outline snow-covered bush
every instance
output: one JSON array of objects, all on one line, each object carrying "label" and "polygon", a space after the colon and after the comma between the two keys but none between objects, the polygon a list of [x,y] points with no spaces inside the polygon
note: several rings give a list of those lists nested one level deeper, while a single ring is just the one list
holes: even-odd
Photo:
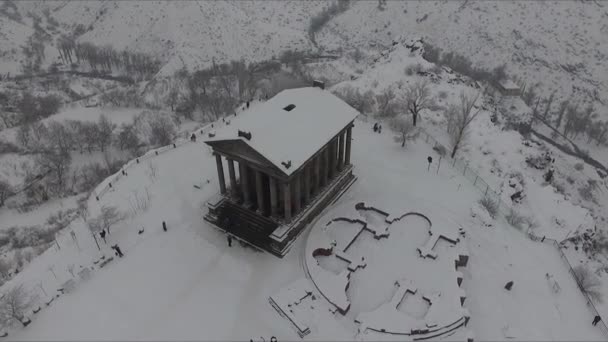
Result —
[{"label": "snow-covered bush", "polygon": [[594,275],[592,273],[589,269],[582,265],[579,265],[573,268],[574,274],[581,289],[594,300],[601,302],[602,300],[602,294],[600,290],[600,282],[598,278]]},{"label": "snow-covered bush", "polygon": [[598,185],[597,181],[590,179],[589,179],[586,184],[578,189],[579,194],[584,200],[594,202],[596,201],[594,192],[598,189]]},{"label": "snow-covered bush", "polygon": [[513,209],[512,208],[508,215],[505,217],[508,223],[512,226],[520,230],[524,230],[526,221],[526,218]]},{"label": "snow-covered bush", "polygon": [[584,164],[582,163],[576,163],[574,166],[575,170],[582,171],[584,168]]},{"label": "snow-covered bush", "polygon": [[489,197],[485,197],[481,198],[478,202],[482,207],[486,209],[490,216],[495,219],[497,217],[499,210],[499,202],[495,201]]},{"label": "snow-covered bush", "polygon": [[351,86],[348,86],[334,91],[334,94],[361,113],[371,113],[374,103],[374,97],[373,93],[369,89],[366,93],[362,93],[357,89],[356,89]]},{"label": "snow-covered bush", "polygon": [[0,323],[4,326],[8,325],[15,321],[19,322],[25,325],[23,320],[26,312],[31,304],[31,298],[27,292],[23,289],[22,285],[11,288],[0,300]]},{"label": "snow-covered bush", "polygon": [[417,64],[412,64],[407,66],[405,69],[405,74],[408,76],[412,76],[418,73],[419,72],[423,71],[423,69],[420,63],[415,63]]},{"label": "snow-covered bush", "polygon": [[147,139],[150,145],[159,146],[163,146],[171,144],[176,136],[177,126],[174,117],[167,113],[145,111],[137,116],[134,121],[137,130],[139,134]]}]

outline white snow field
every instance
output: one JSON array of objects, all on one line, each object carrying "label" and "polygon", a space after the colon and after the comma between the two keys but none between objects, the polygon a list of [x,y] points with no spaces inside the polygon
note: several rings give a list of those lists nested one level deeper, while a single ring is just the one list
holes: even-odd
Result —
[{"label": "white snow field", "polygon": [[[218,192],[215,162],[201,136],[196,143],[187,143],[127,169],[127,173],[98,202],[91,196],[89,207],[94,216],[103,205],[117,205],[130,215],[126,222],[113,228],[100,254],[86,229],[78,220],[71,227],[78,242],[77,247],[68,231],[59,238],[60,250],[50,249],[4,286],[2,291],[21,283],[33,294],[40,294],[40,303],[72,277],[67,269],[69,265],[89,267],[93,270],[89,280],[77,281],[74,290],[59,297],[32,317],[32,323],[26,328],[16,327],[9,332],[9,340],[259,340],[275,336],[280,340],[298,340],[298,334],[286,318],[281,317],[269,302],[271,296],[280,307],[292,304],[292,317],[297,316],[299,325],[308,329],[305,340],[372,340],[407,339],[411,337],[359,331],[353,316],[357,310],[372,311],[383,295],[390,299],[393,294],[388,282],[392,272],[380,263],[372,266],[387,279],[382,289],[375,289],[371,278],[358,280],[355,272],[353,288],[352,312],[345,316],[331,313],[332,307],[308,280],[304,260],[308,234],[303,234],[283,260],[236,244],[228,248],[225,235],[203,222],[204,202]],[[437,174],[433,163],[428,172],[426,158],[434,152],[422,141],[411,143],[404,149],[394,142],[388,130],[381,134],[372,133],[371,124],[357,119],[353,135],[353,162],[358,180],[345,195],[323,213],[321,217],[339,217],[343,206],[360,202],[386,210],[395,216],[410,207],[421,211],[435,223],[441,221],[453,228],[463,226],[466,236],[460,238],[469,250],[468,265],[460,270],[464,276],[461,286],[467,296],[463,306],[470,312],[471,321],[446,339],[461,340],[474,335],[477,340],[605,340],[599,328],[591,326],[592,316],[577,288],[555,251],[547,246],[529,241],[523,234],[499,221],[490,229],[470,217],[471,206],[477,202],[478,195],[465,179],[446,167]],[[407,297],[405,315],[424,317],[424,299]],[[109,244],[118,244],[126,255],[98,268],[100,255],[111,256]],[[441,241],[436,245],[437,259],[410,259],[418,262],[438,262],[451,249]],[[390,266],[405,265],[395,271],[396,281],[408,276],[408,263],[392,260]],[[456,283],[455,274],[429,274],[427,279]],[[555,294],[545,276],[551,274],[562,290]],[[423,222],[412,221],[406,225],[412,229],[424,228]],[[511,279],[515,284],[510,292],[502,288]],[[372,226],[378,227],[382,221],[368,216]],[[366,292],[378,302],[363,302]],[[168,233],[161,230],[161,221],[167,221]],[[325,223],[319,219],[312,230]],[[422,280],[425,274],[415,275]]]}]

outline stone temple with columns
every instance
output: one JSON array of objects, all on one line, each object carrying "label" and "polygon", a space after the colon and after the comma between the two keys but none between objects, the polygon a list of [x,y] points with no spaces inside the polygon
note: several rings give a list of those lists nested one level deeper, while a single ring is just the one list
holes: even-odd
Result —
[{"label": "stone temple with columns", "polygon": [[225,124],[209,134],[209,138],[205,142],[212,148],[216,161],[220,193],[207,203],[208,211],[204,219],[234,237],[258,248],[283,257],[297,237],[316,216],[345,192],[356,180],[351,162],[352,128],[358,112],[340,99],[324,89],[322,83],[315,82],[315,87],[310,87],[284,90],[264,103],[259,103],[237,115],[225,119]]}]

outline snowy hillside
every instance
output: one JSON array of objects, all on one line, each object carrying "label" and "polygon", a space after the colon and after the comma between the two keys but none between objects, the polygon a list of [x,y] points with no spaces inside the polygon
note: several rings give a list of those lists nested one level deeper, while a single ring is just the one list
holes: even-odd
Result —
[{"label": "snowy hillside", "polygon": [[160,57],[166,64],[164,71],[171,74],[185,66],[190,70],[211,65],[213,58],[221,62],[238,59],[255,60],[269,59],[288,49],[310,49],[312,45],[308,38],[307,29],[310,16],[326,4],[322,1],[305,2],[297,1],[285,1],[272,3],[244,1],[186,1],[182,2],[164,1],[150,1],[134,2],[130,1],[84,2],[57,1],[40,3],[34,2],[16,2],[22,12],[33,11],[39,13],[47,6],[51,9],[52,16],[61,23],[65,24],[63,29],[68,32],[81,23],[88,30],[79,40],[93,42],[101,46],[109,44],[118,49],[126,49],[148,52]]},{"label": "snowy hillside", "polygon": [[414,34],[423,37],[445,51],[452,51],[468,57],[480,65],[494,67],[506,63],[508,72],[521,78],[530,85],[539,82],[545,97],[555,89],[561,98],[575,94],[601,102],[606,112],[608,104],[608,73],[604,72],[608,57],[608,4],[596,1],[419,1],[389,1],[383,10],[379,10],[376,2],[364,1],[356,3],[346,12],[333,19],[316,39],[319,43],[328,48],[336,48],[340,46],[366,46],[378,44],[388,45],[397,36]]},{"label": "snowy hillside", "polygon": [[[446,51],[453,51],[469,57],[475,62],[490,67],[506,64],[509,72],[521,78],[528,84],[542,83],[541,90],[546,96],[555,89],[562,98],[578,93],[608,106],[608,77],[604,69],[608,54],[608,6],[601,2],[558,1],[552,2],[517,1],[472,1],[389,1],[381,11],[375,1],[351,2],[349,9],[334,18],[315,36],[321,50],[333,50],[357,46],[388,45],[394,37],[414,32]],[[308,34],[310,18],[329,5],[323,1],[284,1],[271,3],[251,1],[188,1],[180,2],[156,1],[106,1],[102,2],[76,1],[18,1],[14,3],[23,18],[23,24],[0,15],[0,43],[5,54],[0,58],[4,63],[17,62],[21,53],[20,48],[31,33],[26,14],[30,11],[44,18],[43,9],[49,8],[52,17],[62,24],[59,31],[69,33],[80,23],[87,30],[79,39],[101,45],[110,44],[117,48],[151,52],[161,57],[166,64],[163,72],[170,74],[184,66],[191,70],[210,64],[214,58],[219,62],[236,59],[261,60],[277,56],[286,49],[309,50],[314,48]],[[55,49],[49,45],[47,52]]]}]

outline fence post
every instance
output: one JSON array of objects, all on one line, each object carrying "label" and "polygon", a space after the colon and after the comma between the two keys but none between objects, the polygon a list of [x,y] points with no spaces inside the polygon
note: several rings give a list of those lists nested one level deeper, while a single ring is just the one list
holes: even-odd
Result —
[{"label": "fence post", "polygon": [[455,167],[456,158],[453,158],[453,163],[452,167]]},{"label": "fence post", "polygon": [[486,197],[489,189],[489,185],[486,186],[486,190],[484,196],[485,197]]},{"label": "fence post", "polygon": [[438,174],[440,169],[441,164],[442,156],[440,155],[437,168],[436,174]]},{"label": "fence post", "polygon": [[466,163],[465,166],[465,168],[463,170],[463,176],[465,176],[467,167]]},{"label": "fence post", "polygon": [[479,176],[477,174],[473,185],[475,186]]}]

